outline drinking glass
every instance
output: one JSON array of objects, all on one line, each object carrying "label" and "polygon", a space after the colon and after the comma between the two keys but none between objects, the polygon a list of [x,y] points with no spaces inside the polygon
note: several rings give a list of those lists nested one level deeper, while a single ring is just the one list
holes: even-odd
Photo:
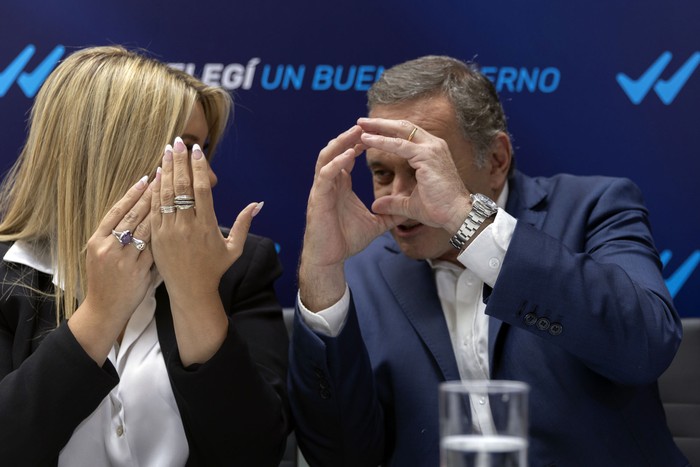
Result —
[{"label": "drinking glass", "polygon": [[528,398],[529,386],[524,382],[499,380],[448,381],[439,385],[440,435],[440,445],[441,467],[527,467],[528,432]]}]

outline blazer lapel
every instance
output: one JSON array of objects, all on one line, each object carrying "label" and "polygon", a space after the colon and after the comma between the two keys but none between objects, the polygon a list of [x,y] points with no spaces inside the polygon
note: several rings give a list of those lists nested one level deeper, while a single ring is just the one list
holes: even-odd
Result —
[{"label": "blazer lapel", "polygon": [[445,380],[456,380],[460,379],[451,341],[438,295],[430,266],[424,261],[413,260],[401,254],[393,254],[385,260],[379,263],[379,267],[392,292],[403,311],[418,335],[434,358]]},{"label": "blazer lapel", "polygon": [[[379,263],[379,267],[393,294],[418,335],[432,355],[446,380],[456,380],[460,378],[449,334],[440,303],[431,269],[426,262],[413,260],[399,253],[393,248],[387,248],[396,253]],[[505,210],[520,221],[525,222],[538,229],[542,228],[546,211],[541,203],[547,198],[547,190],[534,180],[516,171],[509,181],[509,195]],[[489,318],[489,347],[490,369],[494,368],[494,349],[502,327],[502,321],[494,318]],[[485,289],[484,296],[489,295]]]},{"label": "blazer lapel", "polygon": [[164,359],[167,364],[173,352],[177,352],[177,347],[172,315],[169,305],[169,299],[164,282],[157,287],[155,296],[156,300],[156,306],[155,315],[158,338],[161,349]]},{"label": "blazer lapel", "polygon": [[509,194],[505,210],[519,221],[522,221],[540,230],[547,212],[542,203],[547,198],[547,191],[535,180],[516,171],[513,176],[509,179]]}]

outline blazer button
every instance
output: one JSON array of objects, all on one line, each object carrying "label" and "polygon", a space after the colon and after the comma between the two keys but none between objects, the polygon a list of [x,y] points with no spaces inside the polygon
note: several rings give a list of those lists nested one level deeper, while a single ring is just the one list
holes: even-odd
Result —
[{"label": "blazer button", "polygon": [[563,326],[559,323],[552,323],[550,327],[549,328],[549,333],[554,336],[560,335],[563,330]]},{"label": "blazer button", "polygon": [[550,328],[550,321],[546,318],[542,317],[537,320],[537,328],[540,330],[545,331]]},{"label": "blazer button", "polygon": [[534,325],[537,321],[537,317],[534,313],[530,312],[525,315],[524,318],[525,323],[529,326]]},{"label": "blazer button", "polygon": [[321,389],[319,392],[321,398],[325,400],[329,399],[331,396],[330,391],[327,389]]}]

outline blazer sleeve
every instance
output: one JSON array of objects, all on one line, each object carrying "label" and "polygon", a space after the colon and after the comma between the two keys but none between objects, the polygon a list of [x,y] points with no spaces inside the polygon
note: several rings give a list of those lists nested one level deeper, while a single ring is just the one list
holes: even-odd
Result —
[{"label": "blazer sleeve", "polygon": [[288,339],[281,308],[274,291],[273,282],[282,272],[272,241],[268,239],[249,235],[243,254],[222,279],[220,293],[229,317],[228,334],[222,346],[212,358],[203,364],[183,367],[176,351],[165,359],[190,447],[190,465],[236,465],[277,466],[283,454],[287,436],[291,429],[286,388],[286,375]]},{"label": "blazer sleeve", "polygon": [[[65,322],[55,329],[55,308],[52,300],[16,283],[19,276],[14,276],[7,263],[2,263],[0,276],[3,280],[0,308],[0,455],[3,465],[24,466],[55,465],[59,454],[77,426],[90,415],[118,382],[116,371],[108,361],[101,369],[86,353],[73,336]],[[35,286],[38,273],[28,268],[21,268],[23,278]]]},{"label": "blazer sleeve", "polygon": [[639,189],[631,181],[624,179],[606,179],[606,183],[579,187],[577,191],[554,194],[542,231],[519,221],[487,305],[486,313],[517,327],[533,333],[573,354],[596,373],[621,384],[642,385],[654,382],[669,365],[679,345],[682,331],[679,319],[661,274],[661,265],[653,241],[645,207]]},{"label": "blazer sleeve", "polygon": [[354,302],[351,295],[350,306],[345,325],[337,337],[324,336],[313,332],[304,322],[297,307],[294,320],[288,382],[291,404],[296,426],[296,437],[305,458],[312,467],[319,466],[375,467],[381,464],[385,455],[386,435],[384,425],[384,411],[377,394],[371,363],[361,334]]}]

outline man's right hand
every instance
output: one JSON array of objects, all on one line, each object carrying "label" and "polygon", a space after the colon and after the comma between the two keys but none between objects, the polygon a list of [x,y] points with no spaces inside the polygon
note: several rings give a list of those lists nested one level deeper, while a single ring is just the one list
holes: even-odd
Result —
[{"label": "man's right hand", "polygon": [[331,306],[341,298],[345,290],[344,261],[365,248],[373,239],[405,220],[394,216],[375,215],[368,209],[352,190],[351,174],[356,159],[365,149],[360,140],[362,129],[357,125],[332,140],[319,154],[313,183],[308,200],[305,232],[299,272],[300,299],[309,310],[316,312]]}]

